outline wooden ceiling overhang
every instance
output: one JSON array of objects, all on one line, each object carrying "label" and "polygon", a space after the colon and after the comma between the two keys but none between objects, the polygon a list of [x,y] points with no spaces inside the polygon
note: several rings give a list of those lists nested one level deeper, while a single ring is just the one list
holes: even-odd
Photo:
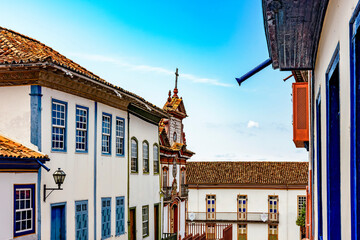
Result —
[{"label": "wooden ceiling overhang", "polygon": [[328,4],[328,0],[262,0],[264,23],[265,31],[270,58],[272,59],[272,65],[274,69],[287,70],[310,70],[314,68],[319,39],[326,10]]}]

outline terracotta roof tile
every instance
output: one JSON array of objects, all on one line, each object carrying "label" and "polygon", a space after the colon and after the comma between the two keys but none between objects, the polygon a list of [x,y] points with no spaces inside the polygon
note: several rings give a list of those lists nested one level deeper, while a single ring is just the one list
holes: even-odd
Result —
[{"label": "terracotta roof tile", "polygon": [[49,159],[48,156],[33,150],[16,142],[5,137],[0,135],[0,158],[2,157],[17,158],[30,158],[45,159]]},{"label": "terracotta roof tile", "polygon": [[247,184],[284,185],[307,185],[308,179],[308,162],[247,162],[243,161],[241,162],[187,162],[187,171],[186,175],[188,184]]},{"label": "terracotta roof tile", "polygon": [[[166,115],[162,109],[147,101],[143,98],[133,93],[110,83],[78,64],[74,62],[58,52],[35,39],[29,37],[16,32],[12,30],[0,27],[0,65],[34,63],[50,63],[97,81],[107,85],[138,99],[144,104],[149,105],[162,114]],[[138,102],[134,101],[135,106],[139,104]]]}]

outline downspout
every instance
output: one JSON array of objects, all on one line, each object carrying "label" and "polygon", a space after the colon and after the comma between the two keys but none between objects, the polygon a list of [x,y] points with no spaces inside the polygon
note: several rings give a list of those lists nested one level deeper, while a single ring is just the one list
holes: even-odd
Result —
[{"label": "downspout", "polygon": [[[30,138],[31,143],[37,146],[39,151],[41,151],[41,105],[42,89],[40,85],[31,85],[30,88],[30,101],[31,123],[30,128],[31,140]],[[42,168],[39,168],[37,178],[37,207],[37,226],[38,240],[42,239],[41,238],[41,172]]]},{"label": "downspout", "polygon": [[128,149],[127,154],[128,155],[127,162],[127,200],[128,218],[128,240],[131,240],[131,234],[133,233],[130,233],[130,206],[129,202],[130,198],[130,168],[129,170],[130,164],[130,126],[130,118],[129,111],[127,111],[127,149]]},{"label": "downspout", "polygon": [[239,86],[246,80],[257,73],[258,72],[262,70],[268,66],[272,63],[272,59],[270,58],[263,62],[247,73],[241,77],[240,78],[236,78],[237,83],[238,81]]},{"label": "downspout", "polygon": [[97,197],[96,199],[97,193],[97,188],[96,190],[97,184],[97,102],[95,102],[95,110],[94,135],[94,239],[98,238],[97,237],[97,220],[96,222],[97,216],[96,212],[97,213],[96,209],[97,205]]}]

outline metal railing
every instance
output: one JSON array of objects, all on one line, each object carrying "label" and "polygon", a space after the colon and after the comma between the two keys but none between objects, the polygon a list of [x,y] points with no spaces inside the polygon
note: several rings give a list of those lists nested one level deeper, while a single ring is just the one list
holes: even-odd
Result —
[{"label": "metal railing", "polygon": [[162,240],[177,240],[177,233],[163,233],[162,238]]},{"label": "metal railing", "polygon": [[188,184],[181,184],[181,197],[188,197]]},{"label": "metal railing", "polygon": [[218,221],[225,222],[249,222],[278,223],[279,221],[279,214],[277,213],[257,212],[249,212],[240,214],[236,212],[216,212],[215,214],[215,218],[211,218],[207,217],[207,213],[205,212],[188,212],[186,215],[186,221],[190,222],[194,221],[195,222],[220,222]]},{"label": "metal railing", "polygon": [[192,222],[187,222],[186,225],[186,236],[191,235],[193,236],[193,239],[198,239],[194,237],[197,236],[201,236],[205,234],[206,239],[211,240],[219,240],[223,238],[224,230],[232,226],[232,224],[218,223],[212,223]]},{"label": "metal railing", "polygon": [[171,199],[171,195],[172,187],[170,186],[164,186],[163,185],[162,190],[164,194],[164,201],[170,201]]}]

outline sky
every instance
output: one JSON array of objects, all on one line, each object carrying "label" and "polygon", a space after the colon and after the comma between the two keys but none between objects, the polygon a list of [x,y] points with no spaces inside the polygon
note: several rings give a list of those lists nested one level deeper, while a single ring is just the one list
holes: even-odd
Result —
[{"label": "sky", "polygon": [[283,81],[292,72],[281,72],[268,67],[245,82],[239,87],[235,79],[269,58],[264,30],[261,4],[260,0],[241,1],[237,0],[219,1],[212,0],[152,1],[83,1],[73,0],[51,1],[33,1],[20,0],[4,2],[0,19],[0,25],[36,39],[52,48],[108,81],[139,95],[162,108],[167,99],[169,90],[174,90],[175,70],[179,67],[178,94],[183,98],[188,117],[183,122],[188,148],[196,153],[191,159],[199,160],[307,160],[307,153],[305,149],[297,149],[292,141],[292,111],[291,88],[293,78]]}]

